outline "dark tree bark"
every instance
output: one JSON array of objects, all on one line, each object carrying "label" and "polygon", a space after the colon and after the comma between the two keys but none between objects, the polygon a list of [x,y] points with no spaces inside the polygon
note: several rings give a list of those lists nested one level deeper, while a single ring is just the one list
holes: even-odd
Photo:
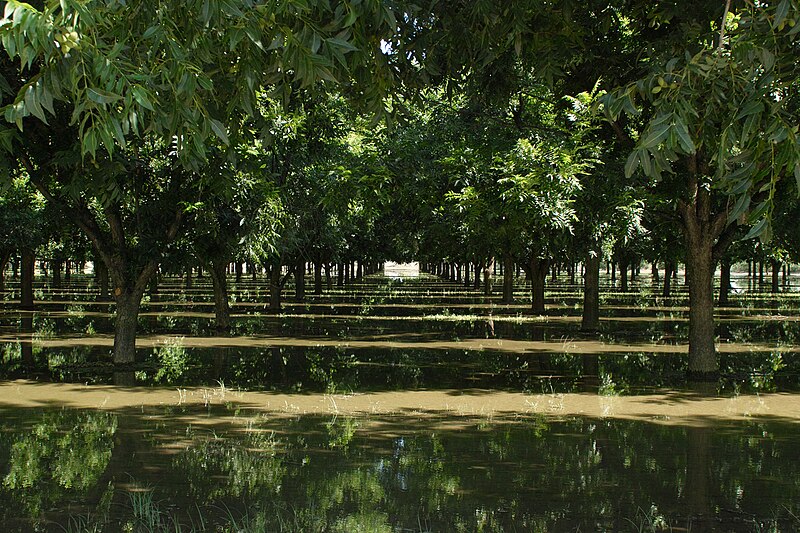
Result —
[{"label": "dark tree bark", "polygon": [[729,259],[724,259],[720,261],[720,284],[718,301],[718,305],[723,306],[729,304],[729,298],[731,275],[731,263]]},{"label": "dark tree bark", "polygon": [[270,296],[269,305],[270,310],[275,311],[279,311],[281,308],[281,292],[282,288],[281,277],[281,270],[280,263],[276,265],[271,265],[269,269],[269,292]]},{"label": "dark tree bark", "polygon": [[295,280],[295,299],[298,301],[303,301],[305,298],[305,262],[303,259],[299,259],[296,265],[294,270]]},{"label": "dark tree bark", "polygon": [[533,256],[530,260],[527,273],[531,281],[532,307],[533,312],[541,315],[545,313],[545,287],[547,274],[550,266],[550,259]]},{"label": "dark tree bark", "polygon": [[657,264],[657,262],[653,261],[651,265],[651,272],[652,282],[657,285],[660,281],[659,276],[659,272]]},{"label": "dark tree bark", "polygon": [[61,271],[63,267],[63,261],[57,259],[51,262],[52,280],[52,286],[55,288],[61,288],[62,282]]},{"label": "dark tree bark", "polygon": [[490,296],[492,293],[492,273],[494,265],[494,258],[489,258],[485,264],[484,262],[483,279],[483,288],[485,296]]},{"label": "dark tree bark", "polygon": [[[33,353],[33,346],[32,339],[25,339],[20,342],[22,366],[32,370],[35,366],[35,359]],[[30,314],[26,314],[21,317],[21,332],[30,334],[34,333],[33,324],[33,316]]]},{"label": "dark tree bark", "polygon": [[236,284],[241,283],[243,275],[243,263],[238,261],[237,260],[234,264],[235,276],[235,280]]},{"label": "dark tree bark", "polygon": [[480,288],[481,278],[481,273],[483,269],[483,261],[475,261],[474,264],[474,270],[473,288],[476,290]]},{"label": "dark tree bark", "polygon": [[581,330],[588,332],[595,332],[599,330],[600,323],[599,316],[599,285],[600,263],[600,253],[596,250],[590,250],[587,254],[585,260],[584,287],[584,293],[582,319]]},{"label": "dark tree bark", "polygon": [[136,349],[135,345],[138,325],[138,317],[141,301],[144,291],[131,290],[125,292],[119,287],[115,290],[116,312],[114,347],[114,364],[133,364],[136,360]]},{"label": "dark tree bark", "polygon": [[336,286],[341,288],[344,284],[344,273],[345,275],[344,263],[338,263],[337,266],[337,279]]},{"label": "dark tree bark", "polygon": [[109,286],[109,274],[106,265],[100,260],[95,259],[94,264],[95,277],[99,292],[98,297],[98,301],[106,301],[110,299]]},{"label": "dark tree bark", "polygon": [[776,293],[780,292],[780,276],[782,264],[780,260],[772,259],[771,262],[772,271],[771,282],[771,292]]},{"label": "dark tree bark", "polygon": [[321,260],[314,260],[314,291],[315,295],[320,295],[323,293],[322,274],[322,264]]},{"label": "dark tree bark", "polygon": [[464,271],[463,282],[465,287],[470,287],[471,282],[470,279],[470,266],[471,268],[470,262],[466,262],[464,265]]},{"label": "dark tree bark", "polygon": [[33,285],[35,270],[35,257],[32,251],[25,249],[22,253],[21,278],[21,285],[20,308],[23,310],[33,310],[34,306]]},{"label": "dark tree bark", "polygon": [[671,298],[671,284],[676,267],[674,261],[669,261],[665,261],[665,265],[664,282],[662,294],[664,298]]},{"label": "dark tree bark", "polygon": [[628,280],[627,276],[628,264],[627,260],[621,259],[618,264],[619,265],[620,289],[623,293],[628,291]]},{"label": "dark tree bark", "polygon": [[514,260],[512,256],[509,255],[504,257],[503,282],[503,303],[514,303],[514,297],[513,293],[514,287]]},{"label": "dark tree bark", "polygon": [[227,277],[226,275],[228,262],[225,260],[219,260],[210,264],[209,272],[212,279],[215,309],[215,330],[218,335],[227,335],[230,331],[230,308],[228,296]]},{"label": "dark tree bark", "polygon": [[362,261],[358,261],[357,265],[356,278],[360,280],[363,276],[363,266]]},{"label": "dark tree bark", "polygon": [[324,266],[325,276],[326,287],[329,292],[333,286],[331,272],[332,264],[329,262],[325,262],[323,266]]},{"label": "dark tree bark", "polygon": [[10,253],[3,253],[0,257],[0,292],[5,291],[5,269],[9,262],[10,258]]},{"label": "dark tree bark", "polygon": [[71,266],[71,262],[68,258],[64,263],[65,271],[64,278],[67,282],[71,280],[71,272],[72,274]]}]

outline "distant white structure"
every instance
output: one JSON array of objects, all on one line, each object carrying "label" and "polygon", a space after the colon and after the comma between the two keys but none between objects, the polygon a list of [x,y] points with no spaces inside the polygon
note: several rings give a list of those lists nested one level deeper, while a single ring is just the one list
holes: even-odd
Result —
[{"label": "distant white structure", "polygon": [[419,276],[419,262],[405,263],[386,262],[384,265],[384,276],[394,279],[415,278]]}]

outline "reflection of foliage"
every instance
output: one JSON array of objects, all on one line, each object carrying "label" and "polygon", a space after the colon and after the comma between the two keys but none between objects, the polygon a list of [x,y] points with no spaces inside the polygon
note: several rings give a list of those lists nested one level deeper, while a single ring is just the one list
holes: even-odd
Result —
[{"label": "reflection of foliage", "polygon": [[286,469],[283,463],[283,458],[277,455],[278,442],[272,433],[248,432],[244,438],[238,441],[219,439],[208,440],[197,446],[193,446],[177,457],[174,462],[175,467],[184,473],[188,479],[193,494],[200,500],[210,502],[223,498],[240,498],[245,496],[255,498],[259,495],[274,494],[278,492]]},{"label": "reflection of foliage", "polygon": [[12,444],[9,460],[10,466],[8,474],[3,478],[3,487],[11,498],[20,502],[31,516],[37,515],[54,503],[76,492],[84,492],[94,486],[104,471],[112,455],[113,443],[112,438],[117,428],[117,419],[114,415],[103,413],[62,411],[55,413],[47,413],[27,432],[19,436]]},{"label": "reflection of foliage", "polygon": [[332,420],[326,423],[329,439],[328,446],[331,448],[339,448],[346,449],[352,440],[359,425],[358,420],[352,417],[344,417],[340,418],[335,416]]},{"label": "reflection of foliage", "polygon": [[179,337],[173,337],[164,341],[163,344],[154,350],[154,354],[159,364],[159,368],[155,376],[155,382],[161,382],[172,383],[179,379],[186,371],[190,361],[188,353],[183,344],[183,338]]},{"label": "reflection of foliage", "polygon": [[338,533],[391,533],[395,530],[388,524],[389,518],[387,514],[374,511],[368,511],[357,514],[353,514],[338,520],[331,531]]},{"label": "reflection of foliage", "polygon": [[341,392],[350,392],[358,387],[358,367],[354,364],[357,358],[351,353],[346,353],[338,348],[332,356],[324,356],[315,350],[306,352],[307,371],[310,379],[323,386],[326,393]]}]

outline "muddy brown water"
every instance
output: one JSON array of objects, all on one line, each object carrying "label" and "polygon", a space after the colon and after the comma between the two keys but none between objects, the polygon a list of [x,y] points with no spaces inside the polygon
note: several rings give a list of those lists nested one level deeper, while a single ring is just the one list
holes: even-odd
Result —
[{"label": "muddy brown water", "polygon": [[263,311],[264,286],[245,283],[235,289],[234,332],[230,337],[213,336],[209,287],[198,282],[190,292],[168,278],[142,317],[138,365],[117,370],[109,362],[111,316],[108,304],[95,302],[90,283],[80,277],[59,292],[40,284],[36,312],[20,313],[13,304],[14,283],[0,308],[0,520],[4,531],[790,531],[800,530],[800,420],[797,295],[742,294],[718,314],[723,381],[713,387],[693,388],[684,383],[686,325],[685,293],[667,302],[654,295],[644,280],[629,294],[605,291],[603,332],[596,338],[579,333],[580,293],[572,286],[552,287],[547,317],[528,314],[522,284],[513,307],[430,277],[399,281],[376,277],[303,303],[289,302],[279,316]]}]

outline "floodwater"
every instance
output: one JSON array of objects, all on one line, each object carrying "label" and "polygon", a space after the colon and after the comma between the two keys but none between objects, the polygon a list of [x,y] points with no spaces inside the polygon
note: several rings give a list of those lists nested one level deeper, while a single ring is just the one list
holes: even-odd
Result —
[{"label": "floodwater", "polygon": [[627,293],[603,290],[603,329],[598,337],[580,333],[580,290],[561,281],[548,289],[548,316],[532,315],[521,279],[514,304],[402,268],[299,302],[287,301],[279,315],[266,311],[264,281],[232,284],[233,335],[214,336],[211,290],[201,280],[188,290],[168,277],[143,306],[138,365],[117,370],[110,363],[112,306],[96,300],[89,280],[79,276],[58,290],[40,283],[35,313],[17,311],[13,282],[0,311],[0,521],[3,531],[492,531],[800,531],[800,377],[798,293],[769,294],[741,291],[717,316],[723,379],[717,387],[692,388],[684,382],[687,327],[685,292],[663,301],[645,277]]}]

